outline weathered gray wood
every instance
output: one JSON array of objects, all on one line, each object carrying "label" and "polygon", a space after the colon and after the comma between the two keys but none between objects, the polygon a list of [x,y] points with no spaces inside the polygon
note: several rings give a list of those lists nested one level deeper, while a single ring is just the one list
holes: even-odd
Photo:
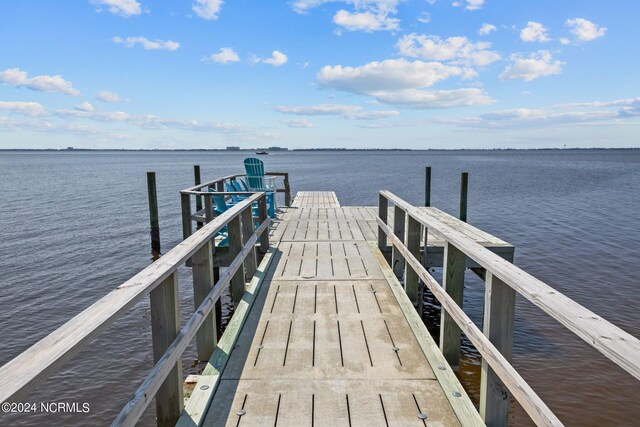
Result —
[{"label": "weathered gray wood", "polygon": [[[421,224],[409,215],[407,223],[406,246],[417,260],[420,256]],[[406,292],[409,298],[414,305],[414,306],[418,304],[419,290],[418,278],[417,273],[410,268],[406,268],[404,282]]]},{"label": "weathered gray wood", "polygon": [[[258,201],[258,213],[259,223],[261,224],[266,221],[270,221],[267,212],[267,206],[266,195],[264,193]],[[260,240],[260,252],[264,254],[268,252],[269,246],[269,233],[262,233]]]},{"label": "weathered gray wood", "polygon": [[[214,287],[214,279],[212,261],[212,242],[209,242],[196,252],[192,258],[192,267],[194,298],[194,305],[196,309],[202,304],[204,300]],[[216,346],[217,338],[217,329],[215,317],[211,312],[206,318],[196,335],[197,353],[198,360],[203,361],[208,360]]]},{"label": "weathered gray wood", "polygon": [[[240,217],[236,217],[229,222],[228,227],[228,237],[229,253],[230,259],[235,259],[242,247],[242,234]],[[239,268],[238,270],[231,280],[231,294],[235,306],[237,306],[243,295],[245,290],[245,277],[244,268]]]},{"label": "weathered gray wood", "polygon": [[[379,196],[378,213],[378,217],[382,220],[384,224],[387,224],[388,208],[388,199],[381,194]],[[381,250],[387,247],[387,238],[385,233],[379,227],[378,232],[378,246]]]},{"label": "weathered gray wood", "polygon": [[258,269],[261,274],[254,277],[247,287],[245,295],[234,312],[217,347],[204,370],[192,395],[187,403],[177,424],[180,427],[192,427],[200,424],[207,410],[208,405],[219,384],[222,373],[229,359],[262,285],[268,269],[275,255],[276,249],[272,247],[264,257]]},{"label": "weathered gray wood", "polygon": [[55,372],[117,319],[119,315],[124,313],[174,272],[183,263],[220,231],[230,219],[239,215],[242,209],[258,199],[261,195],[255,194],[231,208],[208,224],[199,231],[169,251],[157,262],[150,265],[60,327],[0,368],[0,402],[21,400],[32,390]]},{"label": "weathered gray wood", "polygon": [[[252,215],[252,208],[248,207],[241,213],[242,233],[242,243],[245,244],[251,237],[254,232],[254,223]],[[246,257],[244,263],[245,281],[249,282],[255,273],[257,266],[257,262],[255,249],[253,248]]]},{"label": "weathered gray wood", "polygon": [[[459,250],[451,243],[447,243],[445,249],[444,267],[443,276],[443,288],[462,309],[463,301],[465,264],[465,254]],[[461,335],[460,328],[444,307],[441,311],[440,338],[440,348],[444,356],[451,366],[455,368],[459,366],[460,358],[460,353]]]},{"label": "weathered gray wood", "polygon": [[[482,356],[505,384],[523,408],[536,424],[542,426],[559,426],[563,424],[559,420],[519,374],[493,345],[489,340],[444,289],[410,253],[403,243],[393,233],[392,229],[378,221],[391,242],[405,257],[409,266],[415,270],[426,285],[442,305],[442,309],[447,311],[453,320],[460,326],[462,330]],[[431,227],[436,226],[432,222]]]},{"label": "weathered gray wood", "polygon": [[214,215],[213,206],[212,195],[206,195],[204,196],[205,208],[205,218],[207,223],[208,223],[213,219]]},{"label": "weathered gray wood", "polygon": [[[511,362],[511,357],[513,342],[516,291],[490,273],[487,272],[485,282],[485,296],[483,332],[507,361]],[[487,362],[483,359],[482,363],[480,397],[480,414],[488,427],[507,427],[510,402],[510,392]]]},{"label": "weathered gray wood", "polygon": [[[180,328],[178,285],[177,274],[173,273],[150,293],[150,306],[152,330],[154,364],[158,363],[177,335]],[[175,425],[183,408],[183,379],[181,359],[179,357],[155,396],[157,425],[161,427]]]},{"label": "weathered gray wood", "polygon": [[[369,243],[373,253],[382,269],[384,276],[392,284],[391,288],[401,308],[403,313],[423,352],[430,364],[437,379],[459,420],[463,426],[480,426],[484,425],[476,409],[452,369],[447,363],[423,322],[408,299],[400,284],[397,280],[390,267],[386,267],[386,261],[380,251],[374,249],[375,243]],[[456,397],[455,393],[460,393],[460,397]]]},{"label": "weathered gray wood", "polygon": [[189,194],[181,194],[182,221],[183,240],[192,235],[191,210],[191,202]]},{"label": "weathered gray wood", "polygon": [[160,241],[160,236],[158,214],[156,182],[155,172],[147,172],[147,183],[150,219],[150,231],[152,254],[155,260],[159,257],[161,252]]},{"label": "weathered gray wood", "polygon": [[133,426],[143,413],[146,407],[151,401],[164,380],[170,373],[173,367],[179,360],[183,352],[193,339],[205,319],[212,311],[215,301],[219,300],[222,293],[228,286],[232,277],[241,266],[244,258],[256,243],[259,235],[267,230],[266,225],[262,225],[242,249],[241,253],[227,269],[211,291],[204,299],[203,303],[199,306],[180,331],[174,340],[134,394],[132,399],[128,402],[114,421],[111,426]]},{"label": "weathered gray wood", "polygon": [[456,229],[433,218],[387,191],[381,191],[384,196],[405,207],[416,219],[435,233],[452,243],[481,266],[502,280],[524,297],[566,327],[571,331],[636,378],[640,380],[640,340],[631,335],[552,288],[548,285],[483,247]]},{"label": "weathered gray wood", "polygon": [[[398,206],[394,206],[393,230],[396,237],[403,241],[405,240],[405,236],[406,216],[404,210]],[[402,278],[405,270],[405,261],[398,251],[394,248],[392,248],[392,252],[391,265],[394,272],[398,278]]]}]

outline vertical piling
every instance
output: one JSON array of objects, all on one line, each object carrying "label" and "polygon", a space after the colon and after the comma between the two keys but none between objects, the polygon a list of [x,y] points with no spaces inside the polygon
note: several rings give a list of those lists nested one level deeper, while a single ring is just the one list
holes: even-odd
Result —
[{"label": "vertical piling", "polygon": [[158,213],[157,194],[155,172],[147,172],[148,201],[149,201],[150,228],[151,246],[153,258],[154,260],[158,258],[161,252],[160,241],[159,222]]},{"label": "vertical piling", "polygon": [[431,167],[427,166],[425,169],[425,207],[430,207],[431,205]]},{"label": "vertical piling", "polygon": [[467,222],[467,201],[468,179],[468,172],[461,172],[461,179],[460,202],[460,212],[459,217],[461,221]]},{"label": "vertical piling", "polygon": [[[200,185],[201,183],[201,179],[200,166],[198,165],[194,165],[194,181],[195,185]],[[199,211],[202,209],[202,196],[198,195],[197,197],[196,195],[196,210]]]}]

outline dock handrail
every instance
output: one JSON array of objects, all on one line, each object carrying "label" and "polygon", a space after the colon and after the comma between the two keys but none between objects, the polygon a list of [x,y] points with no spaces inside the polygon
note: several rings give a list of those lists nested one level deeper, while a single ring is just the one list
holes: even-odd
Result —
[{"label": "dock handrail", "polygon": [[[112,425],[134,425],[150,402],[156,399],[158,425],[173,425],[179,417],[182,407],[182,354],[193,338],[197,337],[199,357],[204,350],[207,360],[215,346],[215,319],[212,310],[225,287],[230,284],[234,298],[244,292],[245,276],[253,276],[256,266],[255,244],[260,240],[260,252],[268,251],[268,229],[270,222],[267,214],[265,193],[253,194],[217,217],[209,215],[207,223],[153,263],[0,368],[0,402],[20,400],[59,369],[123,314],[146,295],[150,295],[154,361],[155,366]],[[189,259],[193,260],[195,312],[180,330],[177,269]],[[232,262],[214,284],[212,261],[215,250],[215,237],[224,227],[228,228],[229,246]],[[255,229],[251,205],[258,202],[259,226]],[[205,197],[207,210],[211,212],[211,197]]]},{"label": "dock handrail", "polygon": [[[230,182],[246,175],[244,172],[239,174],[233,174],[224,176],[208,182],[197,184],[191,187],[182,190],[182,193],[195,191],[199,191],[203,189],[215,188],[218,192],[224,192],[224,182]],[[288,172],[265,172],[265,175],[283,177],[283,187],[275,189],[277,193],[284,193],[285,203],[286,207],[291,205],[291,191]]]},{"label": "dock handrail", "polygon": [[[378,224],[379,228],[378,246],[386,246],[388,240],[401,255],[408,267],[405,271],[405,290],[409,293],[417,289],[418,276],[442,305],[441,334],[440,347],[446,357],[451,355],[451,348],[459,350],[460,329],[464,332],[482,356],[480,413],[487,425],[506,425],[509,406],[508,395],[512,394],[537,425],[562,425],[558,419],[510,364],[516,291],[636,378],[640,380],[640,340],[587,309],[474,241],[457,230],[432,216],[426,210],[415,207],[388,191],[380,191]],[[471,258],[486,270],[485,287],[484,334],[461,309],[462,289],[451,290],[446,282],[457,282],[456,277],[464,277],[465,256]],[[441,286],[429,273],[419,259],[421,227],[426,238],[428,232],[445,240],[444,282]],[[403,213],[408,217],[407,229],[396,220],[393,228],[387,225],[388,202],[395,204],[396,214]],[[457,345],[450,343],[457,338]]]}]

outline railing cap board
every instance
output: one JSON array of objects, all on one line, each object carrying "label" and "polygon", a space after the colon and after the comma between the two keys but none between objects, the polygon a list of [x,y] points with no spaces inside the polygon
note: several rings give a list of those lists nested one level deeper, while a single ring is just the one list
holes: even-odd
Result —
[{"label": "railing cap board", "polygon": [[384,190],[379,193],[405,210],[432,232],[451,243],[483,267],[515,290],[528,300],[555,319],[604,355],[636,378],[640,380],[640,340],[579,304],[518,267],[486,249],[454,228],[440,222],[414,207],[391,192]]},{"label": "railing cap board", "polygon": [[84,346],[115,321],[118,316],[132,306],[164,280],[206,243],[231,220],[236,217],[246,208],[251,208],[251,204],[265,195],[259,193],[249,197],[214,219],[197,232],[180,243],[155,262],[147,267],[57,329],[0,368],[0,402],[20,399],[27,395],[32,389],[45,380],[76,354]]},{"label": "railing cap board", "polygon": [[455,301],[411,253],[400,239],[396,237],[392,229],[378,217],[377,221],[380,227],[392,243],[402,254],[407,262],[423,281],[442,305],[442,309],[446,311],[474,345],[480,353],[485,361],[489,364],[536,424],[542,426],[562,426],[560,421],[508,361],[495,347],[458,305]]}]

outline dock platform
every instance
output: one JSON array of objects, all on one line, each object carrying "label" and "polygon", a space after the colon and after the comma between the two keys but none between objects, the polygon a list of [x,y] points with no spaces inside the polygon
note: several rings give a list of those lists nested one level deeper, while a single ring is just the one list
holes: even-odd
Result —
[{"label": "dock platform", "polygon": [[[455,400],[455,406],[466,406],[464,425],[469,425],[469,417],[482,424],[469,399],[445,361],[437,358],[437,345],[425,331],[415,333],[419,319],[414,308],[377,246],[376,207],[341,207],[334,192],[299,192],[290,207],[281,213],[271,239],[271,245],[277,248],[264,277],[254,303],[211,398],[196,397],[200,402],[211,400],[201,425],[207,426],[307,426],[355,426],[416,425],[451,426],[462,425],[449,400]],[[447,391],[439,381],[434,370],[447,377]]]}]

